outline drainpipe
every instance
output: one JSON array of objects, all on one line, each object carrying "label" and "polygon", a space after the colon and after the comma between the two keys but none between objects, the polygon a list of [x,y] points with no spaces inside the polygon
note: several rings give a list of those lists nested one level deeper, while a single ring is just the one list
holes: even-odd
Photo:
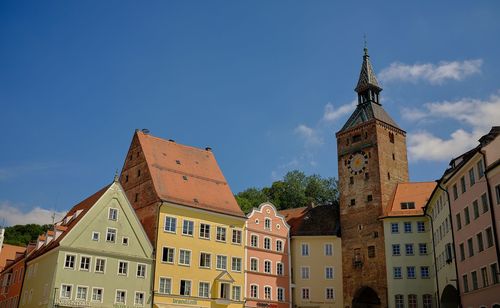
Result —
[{"label": "drainpipe", "polygon": [[[485,153],[481,150],[478,152],[482,155],[485,168],[485,172],[484,174],[486,182],[487,188],[487,193],[490,212],[490,215],[492,224],[493,234],[497,259],[497,269],[499,265],[500,267],[500,248],[498,244],[499,243],[497,230],[496,225],[495,217],[492,194],[491,189],[490,183],[488,178],[488,174],[489,170],[487,170],[486,166],[488,166]],[[498,271],[497,273],[497,277],[499,275]]]},{"label": "drainpipe", "polygon": [[436,286],[438,298],[437,299],[437,307],[440,308],[440,297],[439,299],[440,294],[439,287],[438,272],[436,260],[437,260],[436,255],[435,247],[435,242],[433,228],[433,220],[432,216],[426,213],[426,211],[424,211],[424,215],[428,217],[429,217],[431,225],[431,234],[433,249],[433,253],[435,274]]},{"label": "drainpipe", "polygon": [[455,244],[454,226],[452,217],[451,206],[451,202],[449,193],[446,189],[441,186],[441,182],[439,180],[437,183],[438,188],[442,190],[442,191],[446,193],[448,203],[449,217],[452,235],[452,242],[454,243],[453,248],[453,252],[455,260],[455,266],[456,282],[458,294],[459,307],[463,307],[462,305],[460,291],[460,284],[458,272],[456,253]]}]

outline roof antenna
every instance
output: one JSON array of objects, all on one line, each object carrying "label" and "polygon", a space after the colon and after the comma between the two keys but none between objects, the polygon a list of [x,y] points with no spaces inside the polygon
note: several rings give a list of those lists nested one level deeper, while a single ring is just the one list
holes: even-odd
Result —
[{"label": "roof antenna", "polygon": [[367,40],[367,37],[366,32],[363,37],[364,37],[364,55],[367,56],[368,56]]}]

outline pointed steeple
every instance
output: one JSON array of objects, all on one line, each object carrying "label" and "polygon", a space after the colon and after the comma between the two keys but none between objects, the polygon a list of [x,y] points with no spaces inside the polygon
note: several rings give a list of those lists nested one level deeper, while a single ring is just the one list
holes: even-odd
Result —
[{"label": "pointed steeple", "polygon": [[364,52],[363,61],[359,78],[355,91],[359,94],[371,88],[379,92],[383,89],[379,85],[377,79],[370,61],[370,58],[368,54],[368,49],[365,45]]}]

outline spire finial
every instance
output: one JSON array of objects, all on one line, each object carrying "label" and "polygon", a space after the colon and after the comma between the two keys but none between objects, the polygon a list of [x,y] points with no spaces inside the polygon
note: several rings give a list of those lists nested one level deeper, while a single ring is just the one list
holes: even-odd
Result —
[{"label": "spire finial", "polygon": [[116,170],[115,168],[114,182],[118,182],[119,177],[118,172],[117,168]]},{"label": "spire finial", "polygon": [[365,32],[364,37],[364,55],[367,56],[368,56],[367,40],[367,37]]}]

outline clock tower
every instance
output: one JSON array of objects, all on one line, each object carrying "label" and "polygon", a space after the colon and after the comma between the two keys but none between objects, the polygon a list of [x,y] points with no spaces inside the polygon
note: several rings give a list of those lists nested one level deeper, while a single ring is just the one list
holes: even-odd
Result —
[{"label": "clock tower", "polygon": [[344,307],[388,307],[386,267],[383,224],[379,218],[383,214],[398,182],[408,182],[408,169],[406,145],[406,134],[385,111],[380,102],[380,93],[382,89],[379,85],[371,64],[367,48],[365,48],[359,80],[355,89],[358,95],[357,107],[340,131],[336,133],[338,156],[338,172],[340,195],[340,215],[342,246],[343,285]]}]

